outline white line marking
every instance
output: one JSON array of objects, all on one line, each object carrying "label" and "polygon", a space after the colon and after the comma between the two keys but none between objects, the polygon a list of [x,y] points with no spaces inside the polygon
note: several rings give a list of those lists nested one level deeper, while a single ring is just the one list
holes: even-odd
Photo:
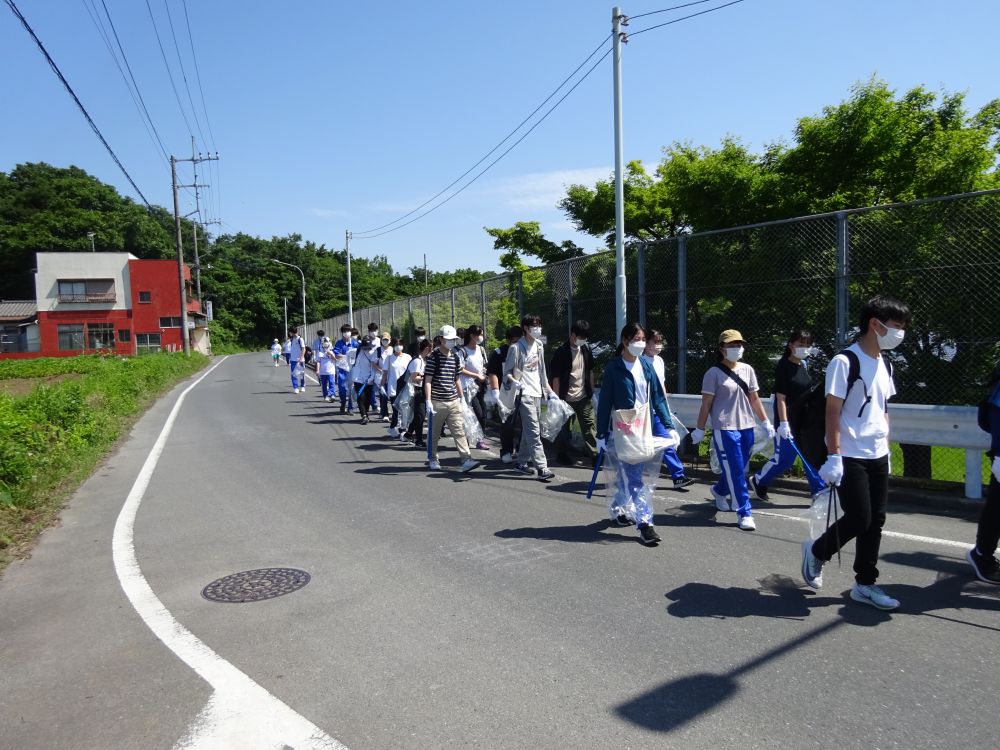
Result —
[{"label": "white line marking", "polygon": [[205,707],[176,744],[175,749],[239,748],[269,750],[291,746],[299,750],[347,750],[344,746],[269,693],[242,672],[219,656],[178,622],[159,600],[145,579],[138,563],[134,545],[134,524],[139,507],[186,395],[224,361],[224,357],[190,385],[180,394],[129,493],[116,522],[113,538],[113,556],[115,569],[124,592],[137,613],[158,638],[183,661],[212,686],[214,691]]},{"label": "white line marking", "polygon": [[[907,541],[939,545],[964,549],[971,549],[973,543],[931,537],[911,534],[883,529],[882,535]],[[753,514],[807,523],[809,519],[805,517],[770,511],[763,511],[754,509]],[[679,504],[687,504],[691,500],[677,500],[670,498],[663,498],[668,502]]]}]

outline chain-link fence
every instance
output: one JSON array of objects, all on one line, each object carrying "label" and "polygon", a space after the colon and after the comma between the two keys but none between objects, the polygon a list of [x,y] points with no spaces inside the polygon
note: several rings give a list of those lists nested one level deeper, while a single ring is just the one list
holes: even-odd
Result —
[{"label": "chain-link fence", "polygon": [[[730,229],[685,235],[658,243],[634,243],[626,249],[627,317],[664,333],[668,387],[676,392],[699,393],[703,373],[714,363],[718,333],[727,328],[739,329],[748,343],[745,358],[757,371],[763,394],[771,391],[771,374],[792,330],[809,329],[820,352],[809,365],[819,379],[830,357],[854,338],[862,304],[877,293],[888,293],[909,303],[914,315],[905,342],[892,354],[899,402],[918,404],[974,404],[981,398],[982,387],[1000,353],[1000,190],[855,210]],[[464,327],[474,323],[484,326],[490,347],[502,342],[506,329],[528,311],[540,314],[550,351],[565,341],[574,320],[587,319],[599,368],[615,346],[615,254],[605,252],[355,311],[354,322],[362,330],[370,320],[408,340],[417,325],[434,335],[443,324]],[[894,446],[893,473],[946,481],[963,481],[964,453],[947,447]],[[337,332],[347,314],[309,326]]]}]

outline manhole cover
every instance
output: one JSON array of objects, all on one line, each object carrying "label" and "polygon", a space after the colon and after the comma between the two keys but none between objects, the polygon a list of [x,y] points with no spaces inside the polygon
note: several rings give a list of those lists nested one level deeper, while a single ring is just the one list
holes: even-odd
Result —
[{"label": "manhole cover", "polygon": [[287,568],[266,568],[240,572],[213,581],[203,589],[202,596],[210,601],[221,602],[248,602],[261,601],[281,596],[295,591],[305,586],[310,580],[310,575],[302,570]]}]

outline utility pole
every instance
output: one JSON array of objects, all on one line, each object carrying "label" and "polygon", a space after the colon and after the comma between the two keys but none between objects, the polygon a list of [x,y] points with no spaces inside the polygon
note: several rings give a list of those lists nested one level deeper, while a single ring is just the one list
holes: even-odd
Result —
[{"label": "utility pole", "polygon": [[620,27],[628,25],[628,18],[621,13],[620,8],[616,6],[612,9],[613,37],[614,117],[615,165],[615,237],[616,261],[616,336],[625,327],[627,314],[624,246],[624,207],[622,109],[621,76],[621,44],[628,39]]},{"label": "utility pole", "polygon": [[[196,295],[203,313],[204,309],[201,290],[200,275],[201,267],[198,246],[198,225],[222,224],[218,221],[203,221],[200,213],[200,195],[199,188],[203,186],[198,184],[197,173],[197,164],[201,161],[213,160],[212,157],[196,158],[195,145],[195,140],[192,135],[192,159],[194,171],[194,184],[196,208],[194,212],[198,217],[197,222],[193,222],[193,245]],[[213,159],[217,160],[218,156]]]},{"label": "utility pole", "polygon": [[284,302],[284,335],[287,336],[288,330],[288,316],[287,312],[288,302],[287,297],[283,298]]},{"label": "utility pole", "polygon": [[427,266],[426,253],[423,254],[423,259],[425,283],[425,294],[428,286],[428,275]]},{"label": "utility pole", "polygon": [[[182,243],[181,220],[178,191],[179,188],[193,188],[197,191],[198,187],[205,187],[205,185],[198,185],[196,175],[193,185],[178,185],[176,166],[178,162],[192,162],[195,166],[202,161],[219,160],[218,153],[214,156],[209,156],[194,155],[190,158],[181,159],[171,155],[170,159],[171,165],[174,209],[180,294],[183,351],[186,355],[190,355],[190,344],[188,330],[187,301],[186,285],[184,275],[183,248]],[[195,259],[196,270],[198,270],[197,249]],[[201,306],[201,301],[199,296],[199,306]]]},{"label": "utility pole", "polygon": [[350,250],[349,245],[352,234],[349,230],[345,230],[345,245],[346,259],[347,281],[348,313],[348,322],[353,329],[354,326],[352,287],[351,262]]}]

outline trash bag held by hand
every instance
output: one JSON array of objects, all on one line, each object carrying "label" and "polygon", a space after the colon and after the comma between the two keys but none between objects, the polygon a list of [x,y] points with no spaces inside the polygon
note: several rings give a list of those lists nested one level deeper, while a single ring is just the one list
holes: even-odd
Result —
[{"label": "trash bag held by hand", "polygon": [[657,480],[659,476],[662,457],[662,451],[656,451],[650,460],[633,464],[620,461],[612,439],[608,446],[603,463],[603,471],[605,483],[604,496],[606,500],[609,518],[613,519],[622,514],[634,523],[651,523],[653,519],[652,503]]},{"label": "trash bag held by hand", "polygon": [[412,421],[414,414],[414,387],[411,383],[407,383],[400,391],[397,395],[394,404],[397,411],[398,419],[398,428],[400,432],[405,432],[409,427]]},{"label": "trash bag held by hand", "polygon": [[470,446],[474,447],[480,440],[484,440],[484,433],[473,410],[466,404],[464,400],[459,399],[459,403],[463,419],[465,436]]},{"label": "trash bag held by hand", "polygon": [[550,442],[554,442],[563,426],[574,413],[572,407],[567,403],[559,399],[553,399],[543,403],[540,419],[540,432],[543,439]]},{"label": "trash bag held by hand", "polygon": [[765,426],[765,423],[759,420],[755,420],[754,428],[754,441],[750,456],[760,454],[769,460],[774,454],[774,440],[769,434]]},{"label": "trash bag held by hand", "polygon": [[298,361],[293,367],[293,373],[296,378],[304,378],[305,372],[304,363]]},{"label": "trash bag held by hand", "polygon": [[721,464],[716,449],[714,440],[711,440],[709,450],[709,464],[711,471],[715,474],[722,474]]},{"label": "trash bag held by hand", "polygon": [[815,540],[824,534],[828,527],[833,526],[839,518],[843,517],[843,511],[840,505],[839,495],[835,490],[831,501],[831,491],[827,489],[820,492],[813,496],[811,507],[803,512],[802,516],[808,519],[810,530],[810,538]]}]

